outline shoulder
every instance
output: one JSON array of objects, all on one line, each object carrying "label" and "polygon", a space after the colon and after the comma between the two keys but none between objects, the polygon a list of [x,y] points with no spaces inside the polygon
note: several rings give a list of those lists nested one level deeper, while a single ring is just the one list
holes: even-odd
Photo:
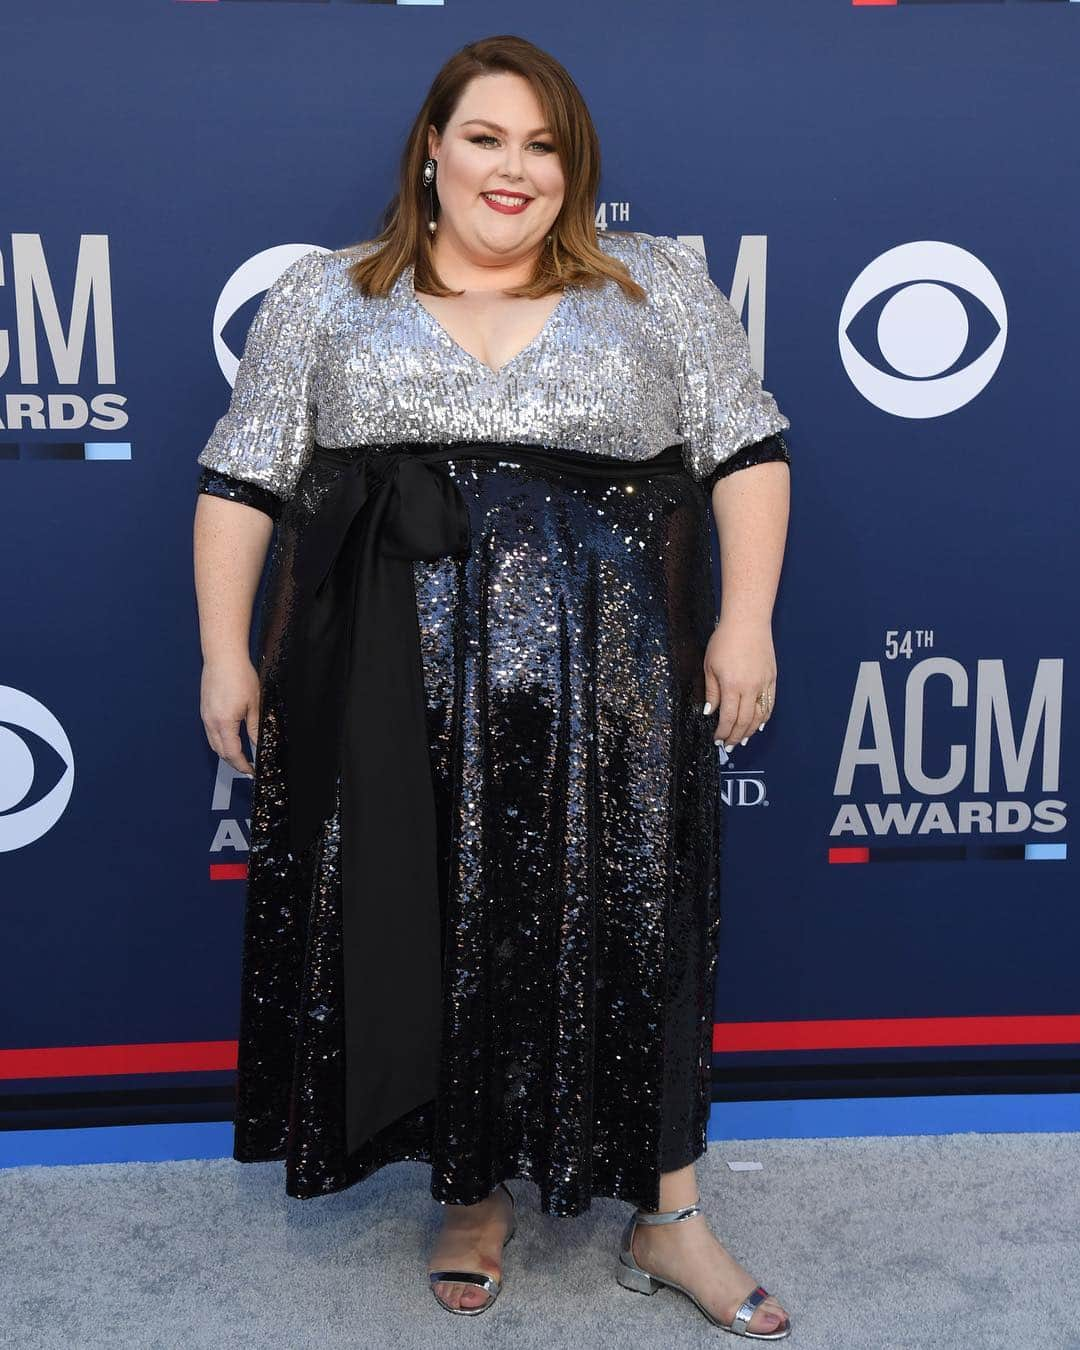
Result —
[{"label": "shoulder", "polygon": [[284,325],[305,325],[317,313],[326,286],[326,250],[316,248],[291,259],[267,285],[252,323],[252,329],[258,332],[262,327]]},{"label": "shoulder", "polygon": [[267,291],[286,294],[297,300],[316,302],[337,284],[347,277],[350,266],[361,257],[375,249],[377,245],[371,241],[365,241],[335,250],[316,248],[296,258],[283,269]]},{"label": "shoulder", "polygon": [[267,289],[267,293],[287,294],[298,300],[318,293],[324,283],[327,257],[331,256],[325,249],[315,248],[296,257],[283,268]]},{"label": "shoulder", "polygon": [[330,264],[339,270],[343,271],[362,258],[378,250],[380,244],[374,240],[364,240],[341,248],[331,252],[326,255]]},{"label": "shoulder", "polygon": [[598,242],[603,250],[625,262],[631,268],[635,267],[661,276],[666,275],[689,277],[708,275],[705,259],[699,251],[675,238],[638,231],[600,231],[597,236]]},{"label": "shoulder", "polygon": [[316,247],[291,260],[267,287],[260,306],[264,322],[269,322],[272,316],[279,321],[318,327],[323,319],[344,302],[356,303],[364,299],[349,278],[349,269],[354,262],[377,247],[372,241],[364,241],[335,250]]},{"label": "shoulder", "polygon": [[623,262],[635,280],[646,289],[652,302],[676,309],[692,308],[704,299],[715,299],[718,292],[710,276],[705,258],[699,250],[673,237],[626,231],[598,233],[598,241],[605,252]]}]

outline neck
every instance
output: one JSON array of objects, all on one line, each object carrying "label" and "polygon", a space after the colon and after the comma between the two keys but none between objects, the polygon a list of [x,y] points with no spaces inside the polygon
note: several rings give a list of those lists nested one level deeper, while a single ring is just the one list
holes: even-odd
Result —
[{"label": "neck", "polygon": [[496,257],[490,260],[480,259],[463,251],[447,238],[440,237],[432,245],[432,259],[434,267],[445,284],[455,290],[476,291],[493,291],[524,285],[531,279],[541,251],[535,248],[527,254],[508,258]]}]

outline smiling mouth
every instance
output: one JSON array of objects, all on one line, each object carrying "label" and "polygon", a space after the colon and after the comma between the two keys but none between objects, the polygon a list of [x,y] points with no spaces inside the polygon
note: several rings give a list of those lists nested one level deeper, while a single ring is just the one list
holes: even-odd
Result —
[{"label": "smiling mouth", "polygon": [[494,192],[484,192],[480,194],[487,203],[501,210],[514,211],[522,209],[527,205],[531,198],[522,194]]}]

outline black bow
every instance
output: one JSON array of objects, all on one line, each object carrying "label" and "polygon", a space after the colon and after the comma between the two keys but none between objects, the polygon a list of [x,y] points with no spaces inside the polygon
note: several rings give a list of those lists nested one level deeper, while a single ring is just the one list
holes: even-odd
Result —
[{"label": "black bow", "polygon": [[435,808],[427,735],[422,660],[412,562],[469,553],[471,537],[468,509],[447,471],[414,452],[381,451],[348,461],[299,535],[293,566],[295,589],[291,644],[285,658],[286,752],[290,847],[297,857],[332,815],[338,776],[341,784],[342,926],[344,959],[348,1150],[436,1093],[441,1015],[441,933]]}]

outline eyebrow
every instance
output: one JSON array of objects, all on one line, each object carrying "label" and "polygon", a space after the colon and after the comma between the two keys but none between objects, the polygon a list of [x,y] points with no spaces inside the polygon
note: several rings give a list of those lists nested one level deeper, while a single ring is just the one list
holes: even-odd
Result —
[{"label": "eyebrow", "polygon": [[[461,125],[466,126],[474,124],[479,124],[487,126],[504,134],[506,133],[506,129],[497,124],[485,119],[475,118],[464,121]],[[526,136],[533,136],[542,133],[550,133],[551,129],[547,125],[526,133]]]}]

